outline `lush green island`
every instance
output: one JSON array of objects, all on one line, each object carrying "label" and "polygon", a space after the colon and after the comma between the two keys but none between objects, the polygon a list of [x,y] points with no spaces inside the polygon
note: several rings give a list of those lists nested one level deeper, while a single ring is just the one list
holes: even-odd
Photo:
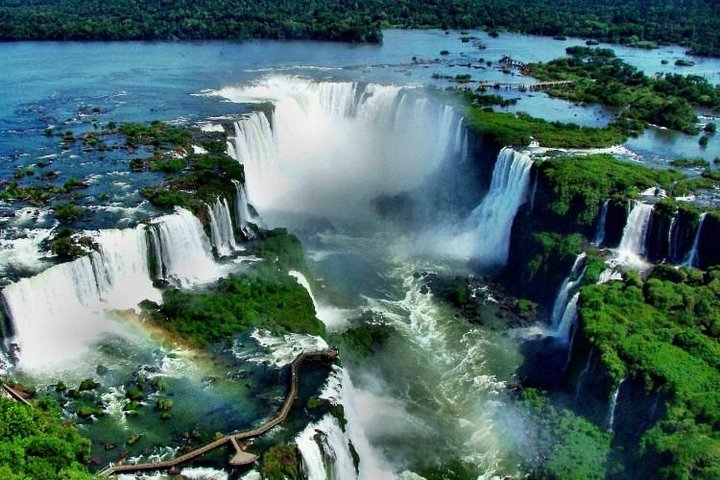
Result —
[{"label": "lush green island", "polygon": [[600,104],[612,107],[619,111],[618,117],[613,124],[614,127],[629,134],[642,130],[649,123],[688,133],[697,133],[699,129],[695,108],[704,108],[716,112],[720,111],[720,86],[714,86],[702,77],[690,75],[668,74],[650,77],[616,57],[612,50],[584,47],[571,47],[567,49],[569,57],[557,59],[545,64],[529,64],[525,71],[530,75],[542,81],[571,81],[573,83],[547,87],[547,91],[550,95],[581,103]]},{"label": "lush green island", "polygon": [[81,40],[198,39],[297,38],[365,42],[379,42],[382,38],[381,28],[487,28],[495,35],[501,29],[556,37],[577,36],[641,47],[652,47],[660,43],[675,43],[688,47],[694,54],[720,55],[720,8],[716,2],[703,0],[690,3],[679,0],[670,0],[660,4],[637,0],[623,2],[586,0],[571,2],[560,0],[457,0],[452,2],[371,0],[366,2],[265,0],[244,4],[205,1],[137,2],[62,0],[1,0],[0,5],[0,40]]}]

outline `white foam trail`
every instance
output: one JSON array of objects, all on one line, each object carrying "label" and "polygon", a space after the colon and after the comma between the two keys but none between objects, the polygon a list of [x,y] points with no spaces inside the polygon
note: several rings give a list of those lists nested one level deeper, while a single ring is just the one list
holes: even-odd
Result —
[{"label": "white foam trail", "polygon": [[[498,419],[509,414],[509,407],[499,396],[506,384],[487,372],[486,361],[487,348],[490,342],[482,330],[456,324],[449,312],[444,312],[434,303],[432,296],[420,293],[419,280],[413,277],[412,272],[420,269],[406,264],[396,272],[402,276],[406,297],[400,301],[378,300],[368,299],[368,309],[378,311],[412,342],[427,360],[428,366],[437,373],[437,378],[433,384],[438,409],[450,412],[457,419],[459,436],[451,440],[458,445],[457,454],[476,465],[481,472],[489,478],[501,469],[502,447],[497,429],[501,428]],[[418,441],[424,441],[422,427],[413,424]],[[409,420],[404,420],[405,429],[413,423]],[[383,420],[377,422],[381,425]]]},{"label": "white foam trail", "polygon": [[213,259],[210,244],[199,220],[191,213],[185,209],[177,207],[174,214],[166,215],[157,218],[152,221],[152,227],[156,228],[163,268],[164,279],[177,286],[185,288],[195,285],[209,282],[221,276],[221,268]]},{"label": "white foam trail", "polygon": [[133,229],[101,231],[95,239],[98,251],[72,261],[54,266],[35,276],[7,286],[2,292],[15,334],[14,339],[19,349],[19,366],[25,370],[43,370],[59,368],[78,358],[95,342],[106,333],[124,333],[124,329],[108,315],[108,310],[135,308],[139,302],[145,299],[160,301],[160,293],[152,285],[148,271],[147,244],[144,226]]}]

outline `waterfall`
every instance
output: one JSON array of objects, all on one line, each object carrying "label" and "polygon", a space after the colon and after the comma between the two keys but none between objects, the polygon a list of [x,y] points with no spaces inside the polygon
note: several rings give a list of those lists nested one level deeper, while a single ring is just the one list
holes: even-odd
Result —
[{"label": "waterfall", "polygon": [[358,478],[354,465],[353,458],[347,438],[335,417],[327,413],[319,422],[309,424],[296,440],[302,459],[302,463],[308,480],[349,480]]},{"label": "waterfall", "polygon": [[539,173],[536,173],[536,174],[533,179],[533,182],[530,194],[530,205],[529,209],[531,213],[534,211],[535,200],[537,192]]},{"label": "waterfall", "polygon": [[186,288],[196,284],[208,282],[220,277],[220,270],[213,258],[210,243],[199,220],[191,213],[185,209],[177,207],[175,213],[159,217],[153,220],[150,228],[156,229],[162,265],[163,279],[181,288]]},{"label": "waterfall", "polygon": [[501,150],[494,168],[490,189],[480,204],[472,213],[467,223],[474,232],[476,245],[472,256],[484,265],[503,265],[507,262],[512,225],[518,209],[526,199],[530,174],[533,161],[528,155],[506,147]]},{"label": "waterfall", "polygon": [[676,238],[678,230],[677,211],[671,219],[668,231],[668,243],[667,260],[671,262],[676,258],[676,250],[675,246]]},{"label": "waterfall", "polygon": [[598,246],[602,246],[605,238],[607,216],[609,204],[609,200],[606,200],[601,208],[596,232],[594,238],[593,243]]},{"label": "waterfall", "polygon": [[572,330],[572,327],[575,323],[577,319],[577,306],[580,295],[578,291],[573,296],[568,303],[565,309],[555,332],[555,336],[567,344],[570,340],[570,334]]},{"label": "waterfall", "polygon": [[94,342],[106,333],[122,333],[121,326],[106,314],[109,310],[134,308],[143,299],[161,301],[160,293],[153,287],[148,269],[148,245],[144,226],[133,229],[116,229],[100,231],[95,239],[97,250],[73,261],[53,266],[39,274],[7,286],[2,293],[14,332],[14,341],[18,348],[18,366],[26,370],[42,370],[59,367],[78,357]]},{"label": "waterfall", "polygon": [[615,419],[618,400],[621,388],[626,379],[624,377],[619,383],[615,390],[611,396],[610,401],[608,413],[608,424],[607,428],[611,433],[613,431]]},{"label": "waterfall", "polygon": [[232,180],[236,190],[235,204],[236,220],[239,230],[247,240],[255,238],[256,234],[250,226],[250,221],[252,217],[249,209],[245,186],[244,184],[236,180]]},{"label": "waterfall", "polygon": [[636,202],[628,216],[626,225],[624,228],[622,237],[619,248],[621,256],[627,259],[633,260],[646,255],[647,251],[647,240],[653,208],[650,204]]},{"label": "waterfall", "polygon": [[245,167],[248,202],[267,220],[268,212],[295,212],[329,216],[366,215],[374,213],[373,201],[382,196],[392,196],[412,191],[424,185],[445,161],[462,159],[467,151],[467,134],[460,115],[450,106],[431,101],[422,90],[410,87],[342,82],[320,82],[285,76],[271,76],[247,86],[225,88],[212,93],[239,104],[272,102],[273,110],[248,114],[236,123],[232,149],[228,149]]},{"label": "waterfall", "polygon": [[591,349],[585,366],[578,376],[576,383],[575,397],[576,401],[580,396],[581,390],[585,377],[591,368],[594,350]]},{"label": "waterfall", "polygon": [[353,312],[349,310],[345,310],[337,308],[318,302],[306,277],[298,271],[292,270],[288,274],[296,279],[301,286],[306,290],[312,301],[317,317],[328,329],[335,330],[344,325],[347,319],[353,316]]},{"label": "waterfall", "polygon": [[[301,454],[303,467],[309,479],[324,480],[387,480],[396,479],[391,466],[386,463],[382,452],[375,450],[366,436],[364,426],[367,417],[363,409],[367,408],[365,401],[365,392],[356,389],[346,369],[335,364],[320,397],[334,405],[343,405],[346,422],[345,428],[341,428],[334,416],[327,414],[318,422],[308,425],[296,439]],[[353,459],[353,449],[359,458],[359,464],[356,470]]]},{"label": "waterfall", "polygon": [[569,342],[571,330],[572,326],[575,322],[577,314],[577,304],[579,297],[578,289],[584,278],[585,270],[582,266],[586,257],[586,253],[584,252],[577,256],[568,277],[564,280],[559,289],[553,307],[551,315],[551,325],[554,331],[552,335],[565,343]]},{"label": "waterfall", "polygon": [[579,268],[583,263],[586,257],[586,253],[582,251],[576,258],[569,274],[563,282],[560,287],[554,303],[551,315],[551,323],[553,326],[557,326],[562,318],[563,314],[568,302],[569,295],[580,283],[583,277],[584,271],[580,272]]},{"label": "waterfall", "polygon": [[683,263],[684,266],[693,267],[699,267],[699,244],[701,236],[706,213],[702,213],[699,219],[699,223],[695,235],[692,246],[690,251],[686,257]]},{"label": "waterfall", "polygon": [[206,205],[209,215],[211,235],[211,241],[219,257],[229,256],[239,250],[235,240],[233,227],[227,200],[223,198],[218,197],[212,206]]}]

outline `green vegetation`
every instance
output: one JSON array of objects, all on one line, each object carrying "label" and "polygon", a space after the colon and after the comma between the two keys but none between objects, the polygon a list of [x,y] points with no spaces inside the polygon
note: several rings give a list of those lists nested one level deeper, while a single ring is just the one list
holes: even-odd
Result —
[{"label": "green vegetation", "polygon": [[628,376],[642,381],[647,391],[661,393],[668,403],[666,416],[642,436],[638,461],[650,470],[648,478],[668,479],[689,478],[716,478],[720,472],[720,349],[718,342],[720,335],[720,270],[712,269],[706,273],[696,270],[657,266],[647,280],[643,280],[636,274],[626,274],[624,281],[584,287],[581,293],[579,315],[582,334],[601,352],[602,362],[616,383]]},{"label": "green vegetation", "polygon": [[301,272],[307,273],[307,268],[301,242],[295,235],[289,234],[286,229],[278,228],[265,233],[265,237],[263,241],[257,248],[256,254],[276,264],[277,267],[288,270],[297,270]]},{"label": "green vegetation", "polygon": [[60,408],[50,400],[45,398],[38,400],[36,408],[31,408],[19,403],[0,397],[0,478],[8,480],[21,480],[32,479],[55,480],[66,479],[79,480],[92,478],[85,466],[90,454],[90,442],[80,436],[73,426],[60,420]]},{"label": "green vegetation", "polygon": [[379,351],[383,344],[395,333],[395,329],[388,325],[373,323],[365,323],[351,328],[344,331],[335,339],[333,343],[337,343],[339,350],[342,351],[344,358],[355,359],[361,360]]},{"label": "green vegetation", "polygon": [[163,295],[163,305],[153,312],[152,318],[155,323],[181,338],[199,346],[225,340],[236,334],[259,328],[267,329],[276,334],[293,332],[324,335],[324,326],[315,316],[314,307],[304,288],[285,272],[270,266],[259,266],[240,276],[232,276],[222,279],[216,288],[209,292],[197,293],[174,290],[166,291]]},{"label": "green vegetation", "polygon": [[476,105],[470,105],[468,114],[470,127],[498,145],[511,146],[527,146],[535,138],[542,146],[549,147],[578,148],[608,147],[625,141],[626,136],[617,129],[613,128],[593,128],[558,122],[550,122],[522,113],[514,113],[495,112],[489,107],[482,108]]},{"label": "green vegetation", "polygon": [[118,129],[120,133],[124,135],[126,144],[131,147],[136,147],[139,145],[145,145],[172,150],[179,149],[189,150],[192,139],[192,132],[189,128],[178,126],[174,126],[156,120],[149,124],[137,123],[123,123]]},{"label": "green vegetation", "polygon": [[547,279],[557,275],[556,268],[558,264],[572,264],[574,260],[585,248],[585,239],[581,234],[565,235],[549,232],[539,232],[532,235],[530,243],[527,247],[526,255],[529,260],[526,264],[523,275],[523,283],[529,285],[535,283],[546,283]]},{"label": "green vegetation", "polygon": [[84,209],[82,206],[76,205],[69,203],[60,203],[54,206],[55,217],[63,221],[72,222],[77,220],[81,218],[84,213]]},{"label": "green vegetation", "polygon": [[312,302],[305,289],[287,273],[289,269],[305,268],[301,244],[297,238],[280,229],[271,232],[258,251],[260,255],[267,256],[268,261],[257,265],[240,276],[231,276],[221,279],[215,287],[207,291],[199,292],[169,290],[163,293],[163,305],[159,306],[151,302],[143,302],[142,306],[155,324],[167,330],[177,337],[197,346],[203,346],[228,339],[237,334],[260,328],[279,334],[294,332],[325,336],[324,324],[317,319]]},{"label": "green vegetation", "polygon": [[274,446],[262,455],[260,470],[263,478],[267,480],[300,480],[303,476],[301,466],[299,453],[295,444],[282,444]]},{"label": "green vegetation", "polygon": [[530,420],[536,427],[532,435],[535,448],[534,459],[528,467],[531,472],[531,478],[546,480],[588,480],[605,478],[607,459],[610,449],[611,436],[583,418],[575,416],[569,410],[556,410],[540,392],[532,389],[523,391],[521,403],[530,413]]},{"label": "green vegetation", "polygon": [[708,168],[710,163],[702,158],[679,158],[671,161],[670,164],[671,166],[679,168]]},{"label": "green vegetation", "polygon": [[689,133],[697,133],[699,129],[694,107],[704,107],[716,111],[720,111],[720,87],[714,86],[702,77],[667,74],[650,78],[636,68],[617,58],[612,50],[586,47],[571,47],[566,50],[570,57],[557,59],[547,63],[532,64],[528,66],[530,75],[544,81],[572,80],[574,84],[549,87],[547,91],[551,95],[582,103],[597,103],[614,107],[620,111],[618,119],[613,125],[629,134],[650,124],[654,124]]},{"label": "green vegetation", "polygon": [[90,239],[86,237],[77,237],[74,230],[69,228],[63,228],[58,231],[50,241],[50,250],[56,255],[62,259],[72,259],[84,255],[86,252],[86,248],[91,245]]},{"label": "green vegetation", "polygon": [[538,168],[544,180],[548,182],[553,194],[548,204],[543,204],[543,209],[552,214],[563,218],[565,222],[582,227],[592,225],[596,218],[600,207],[605,200],[612,198],[626,199],[636,197],[640,191],[658,185],[671,190],[675,182],[684,178],[679,172],[671,170],[658,170],[617,160],[611,155],[599,154],[584,156],[559,156],[540,164]]},{"label": "green vegetation", "polygon": [[646,47],[659,43],[678,43],[688,47],[696,54],[720,55],[720,7],[712,0],[700,0],[691,3],[675,0],[659,3],[631,0],[620,3],[609,0],[567,2],[560,0],[458,0],[450,4],[428,0],[372,0],[361,2],[265,0],[239,5],[226,2],[180,0],[167,5],[156,2],[138,4],[109,0],[33,0],[29,1],[1,0],[0,5],[0,40],[80,40],[201,39],[294,38],[365,42],[379,42],[382,37],[380,27],[466,29],[484,26],[494,38],[501,29],[558,37],[581,36],[606,41]]}]

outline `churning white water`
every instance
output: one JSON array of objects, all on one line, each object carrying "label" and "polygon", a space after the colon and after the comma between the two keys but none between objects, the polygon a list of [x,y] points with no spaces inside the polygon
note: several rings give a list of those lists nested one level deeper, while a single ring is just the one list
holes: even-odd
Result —
[{"label": "churning white water", "polygon": [[232,152],[246,168],[248,201],[265,217],[268,211],[300,212],[336,216],[357,217],[370,212],[371,201],[381,195],[393,195],[409,191],[421,185],[448,156],[461,156],[466,147],[455,143],[466,141],[460,116],[451,107],[432,102],[414,90],[396,86],[368,85],[346,82],[317,82],[295,78],[274,76],[247,87],[225,88],[212,93],[238,103],[273,102],[273,113],[255,112],[237,122]]},{"label": "churning white water", "polygon": [[95,239],[98,251],[72,261],[54,266],[33,277],[23,279],[6,287],[2,292],[14,331],[14,341],[18,347],[19,367],[25,370],[41,370],[61,367],[80,356],[105,333],[113,332],[120,333],[123,329],[107,314],[108,310],[133,308],[144,299],[160,301],[160,294],[152,285],[148,269],[148,249],[144,226],[133,229],[101,231]]}]

